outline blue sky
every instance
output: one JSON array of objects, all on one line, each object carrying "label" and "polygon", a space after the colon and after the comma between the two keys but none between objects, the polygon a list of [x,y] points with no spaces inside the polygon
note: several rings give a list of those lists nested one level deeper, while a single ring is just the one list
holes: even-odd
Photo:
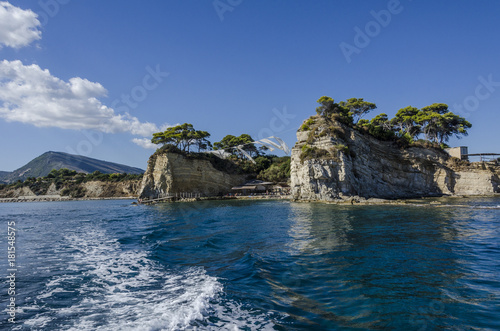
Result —
[{"label": "blue sky", "polygon": [[500,28],[497,17],[500,12],[499,1],[326,1],[255,0],[177,1],[11,0],[0,2],[0,135],[0,170],[12,171],[47,150],[68,152],[144,168],[152,151],[138,145],[153,132],[169,125],[187,122],[212,134],[211,142],[218,141],[227,134],[249,133],[255,138],[263,138],[271,134],[281,137],[291,146],[296,142],[295,132],[303,120],[315,113],[316,100],[324,94],[338,101],[357,96],[378,105],[369,117],[383,112],[392,117],[399,109],[410,105],[420,108],[436,102],[448,103],[451,110],[467,118],[473,125],[469,136],[459,140],[452,138],[450,145],[469,145],[469,152],[499,152],[500,98]]}]

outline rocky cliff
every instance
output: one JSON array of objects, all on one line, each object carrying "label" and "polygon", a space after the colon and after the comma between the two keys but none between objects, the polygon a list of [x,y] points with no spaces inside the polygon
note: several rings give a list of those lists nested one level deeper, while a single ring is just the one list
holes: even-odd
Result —
[{"label": "rocky cliff", "polygon": [[91,199],[114,198],[136,198],[140,182],[139,180],[128,180],[117,182],[95,181],[84,182],[79,184],[64,185],[58,187],[53,183],[49,186],[47,190],[42,193],[36,193],[28,187],[18,187],[6,188],[0,191],[0,202],[21,201],[48,201],[74,199]]},{"label": "rocky cliff", "polygon": [[380,198],[391,199],[449,195],[478,195],[500,193],[500,167],[494,164],[484,163],[471,163],[452,158],[445,152],[438,149],[418,147],[399,147],[394,142],[378,140],[367,133],[363,133],[335,121],[330,121],[318,116],[312,116],[297,132],[298,141],[292,150],[291,169],[291,182],[293,198],[299,200],[322,201],[333,201],[341,199],[364,198]]},{"label": "rocky cliff", "polygon": [[199,194],[203,196],[213,196],[222,195],[228,193],[233,186],[239,185],[245,182],[246,176],[239,174],[232,174],[222,169],[216,169],[210,160],[206,159],[187,156],[182,154],[169,152],[159,153],[157,152],[151,156],[148,162],[148,167],[143,177],[142,183],[139,192],[139,198],[144,199],[156,198],[162,194],[179,194],[186,193]]}]

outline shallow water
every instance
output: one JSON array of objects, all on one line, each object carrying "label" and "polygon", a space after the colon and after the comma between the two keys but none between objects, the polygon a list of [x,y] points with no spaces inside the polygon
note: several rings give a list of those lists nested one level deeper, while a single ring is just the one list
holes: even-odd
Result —
[{"label": "shallow water", "polygon": [[[280,201],[217,201],[140,206],[130,205],[131,201],[84,201],[8,204],[0,204],[0,245],[7,252],[7,221],[16,221],[16,302],[18,307],[15,324],[8,323],[5,307],[9,299],[7,281],[1,284],[2,311],[0,328],[78,330],[322,330],[357,329],[429,330],[434,329],[500,329],[500,199],[496,197],[445,201],[459,206],[341,206]],[[7,275],[7,257],[0,260],[2,274]]]}]

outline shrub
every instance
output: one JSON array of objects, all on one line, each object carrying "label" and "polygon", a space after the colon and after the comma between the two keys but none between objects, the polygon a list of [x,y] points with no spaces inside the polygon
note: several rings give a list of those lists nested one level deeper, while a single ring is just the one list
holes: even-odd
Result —
[{"label": "shrub", "polygon": [[313,131],[310,131],[308,135],[307,142],[308,144],[312,144],[317,136],[316,134],[316,130],[311,130]]},{"label": "shrub", "polygon": [[318,147],[307,145],[307,144],[303,146],[302,145],[300,158],[301,162],[308,159],[321,158],[325,158],[331,156],[331,155],[327,150],[318,148]]},{"label": "shrub", "polygon": [[345,131],[343,128],[336,126],[332,126],[329,128],[331,133],[337,137],[343,140],[347,139],[346,138]]},{"label": "shrub", "polygon": [[349,155],[349,150],[348,146],[347,146],[343,144],[337,144],[333,147],[338,151],[341,152],[347,155],[348,153]]},{"label": "shrub", "polygon": [[157,149],[153,155],[157,155],[167,153],[167,152],[176,153],[184,155],[187,154],[174,145],[168,144],[165,145]]},{"label": "shrub", "polygon": [[312,125],[315,124],[315,120],[313,118],[309,118],[309,119],[305,121],[302,125],[299,130],[302,131],[306,131],[310,130]]},{"label": "shrub", "polygon": [[272,163],[270,167],[260,172],[257,178],[267,181],[276,182],[286,182],[290,177],[290,157],[282,157],[280,158],[276,157],[272,159]]},{"label": "shrub", "polygon": [[395,134],[394,132],[389,130],[385,130],[382,126],[370,124],[368,127],[368,132],[377,139],[387,141],[395,138]]},{"label": "shrub", "polygon": [[349,113],[342,112],[340,113],[333,113],[330,117],[331,120],[337,121],[350,127],[352,127],[354,122],[354,120],[351,114]]}]

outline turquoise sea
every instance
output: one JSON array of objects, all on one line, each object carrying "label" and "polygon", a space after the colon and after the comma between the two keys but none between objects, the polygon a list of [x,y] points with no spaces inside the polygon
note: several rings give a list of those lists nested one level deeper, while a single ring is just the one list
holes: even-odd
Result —
[{"label": "turquoise sea", "polygon": [[[430,199],[414,205],[346,206],[280,201],[212,201],[141,206],[133,205],[127,200],[0,204],[0,247],[4,253],[0,263],[3,281],[0,287],[1,303],[0,329],[5,330],[450,330],[500,330],[500,197],[440,200],[446,205],[429,205]],[[8,222],[15,221],[15,294],[9,295]],[[14,296],[16,305],[15,322],[9,322],[8,304]]]}]

